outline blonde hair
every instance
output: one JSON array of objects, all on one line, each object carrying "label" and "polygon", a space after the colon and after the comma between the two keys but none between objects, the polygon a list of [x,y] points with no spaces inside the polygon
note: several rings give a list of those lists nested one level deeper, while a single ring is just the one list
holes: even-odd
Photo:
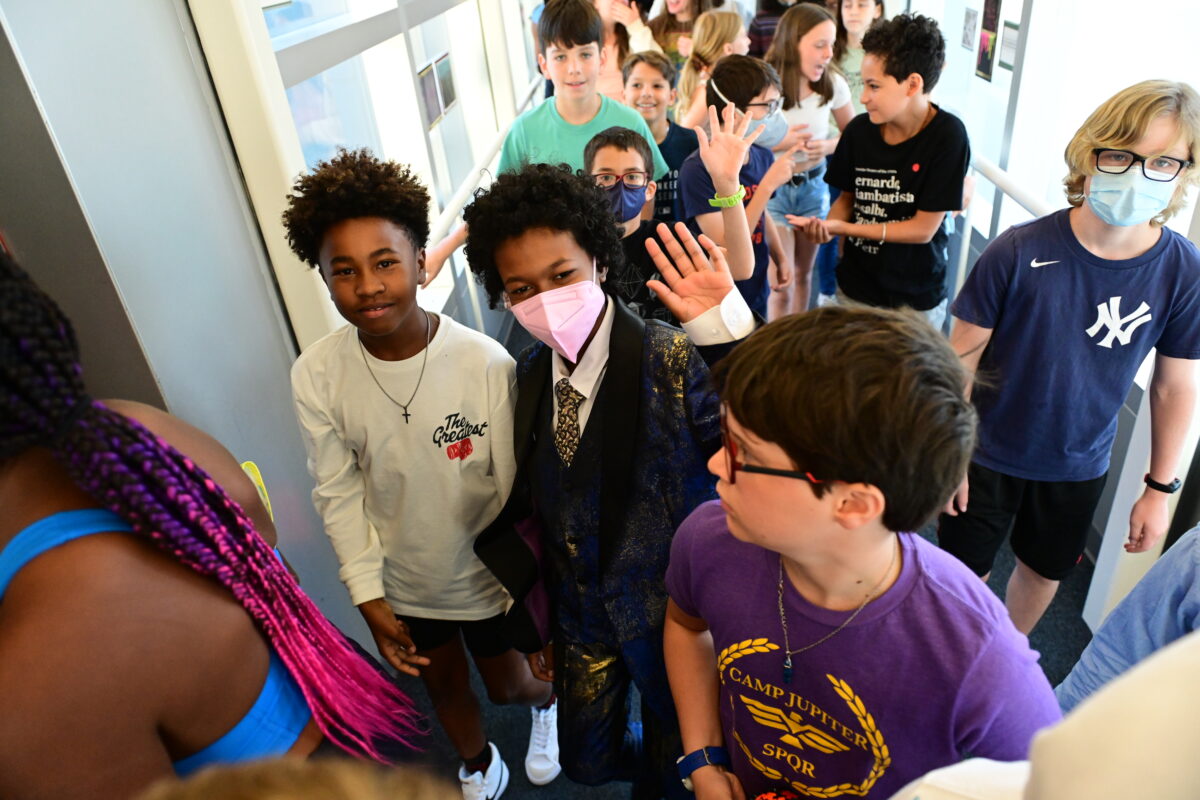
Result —
[{"label": "blonde hair", "polygon": [[458,788],[420,770],[410,767],[383,768],[370,763],[340,758],[305,760],[293,757],[231,766],[217,766],[204,769],[184,782],[171,778],[157,782],[135,800],[267,800],[440,800],[462,794]]},{"label": "blonde hair", "polygon": [[681,71],[678,87],[678,101],[676,107],[676,119],[681,119],[687,111],[700,80],[701,72],[710,73],[716,62],[725,55],[724,46],[733,42],[743,28],[742,18],[737,12],[712,10],[704,12],[697,17],[693,29],[693,41],[692,50]]},{"label": "blonde hair", "polygon": [[[1194,163],[1180,174],[1171,203],[1151,221],[1160,226],[1183,207],[1187,189],[1200,183],[1200,170],[1193,165],[1200,159],[1200,95],[1186,83],[1162,80],[1146,80],[1122,90],[1098,107],[1077,131],[1067,146],[1064,155],[1069,171],[1064,181],[1067,199],[1071,206],[1078,207],[1086,200],[1083,188],[1085,179],[1096,172],[1093,148],[1129,149],[1143,137],[1152,121],[1163,116],[1172,116],[1178,121],[1180,138],[1187,144],[1188,160]],[[1159,153],[1139,153],[1144,156],[1163,155]]]}]

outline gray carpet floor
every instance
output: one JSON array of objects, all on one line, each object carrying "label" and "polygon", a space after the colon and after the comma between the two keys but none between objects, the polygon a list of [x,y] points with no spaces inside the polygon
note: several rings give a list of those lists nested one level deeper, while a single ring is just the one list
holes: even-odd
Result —
[{"label": "gray carpet floor", "polygon": [[[508,800],[556,800],[560,798],[587,798],[591,800],[604,800],[629,797],[629,784],[616,783],[601,787],[586,787],[573,783],[561,776],[548,786],[539,787],[531,785],[524,774],[523,761],[529,737],[530,716],[528,709],[492,706],[486,700],[486,694],[477,675],[472,674],[474,691],[481,698],[488,735],[496,744],[510,769],[510,782],[504,797]],[[1092,564],[1086,559],[1061,586],[1054,602],[1030,638],[1031,646],[1041,654],[1040,663],[1052,685],[1057,685],[1068,673],[1091,637],[1090,630],[1080,617],[1092,573]],[[423,761],[438,774],[454,779],[459,761],[444,733],[435,723]],[[1000,553],[990,579],[990,586],[1001,598],[1014,563],[1014,557],[1007,545]],[[423,687],[417,679],[405,679],[405,686],[423,712],[432,719],[432,710]],[[926,538],[933,539],[931,531],[922,531]]]}]

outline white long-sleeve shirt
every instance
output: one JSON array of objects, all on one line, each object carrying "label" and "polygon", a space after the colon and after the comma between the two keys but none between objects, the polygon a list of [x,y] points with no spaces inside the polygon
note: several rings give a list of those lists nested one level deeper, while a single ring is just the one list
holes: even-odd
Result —
[{"label": "white long-sleeve shirt", "polygon": [[424,353],[399,361],[379,361],[360,347],[353,325],[333,332],[309,347],[294,364],[291,374],[294,400],[315,487],[312,497],[340,563],[339,574],[355,605],[383,596],[396,613],[433,619],[475,620],[501,613],[508,603],[504,590],[472,551],[473,538],[498,514],[510,491],[515,475],[512,423],[516,389],[514,360],[493,340],[439,314],[440,325],[429,346],[428,360],[405,422],[401,410],[374,382],[366,364],[393,399],[405,403],[416,387]]}]

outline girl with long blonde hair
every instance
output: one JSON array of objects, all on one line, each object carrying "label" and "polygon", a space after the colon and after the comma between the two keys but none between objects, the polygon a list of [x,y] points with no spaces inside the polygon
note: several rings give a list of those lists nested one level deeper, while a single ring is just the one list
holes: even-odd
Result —
[{"label": "girl with long blonde hair", "polygon": [[655,39],[663,51],[674,63],[677,70],[682,70],[684,62],[691,53],[693,28],[698,17],[705,12],[723,6],[725,0],[665,0],[662,11],[648,23]]},{"label": "girl with long blonde hair", "polygon": [[692,50],[684,65],[677,88],[679,99],[675,112],[676,123],[688,129],[702,124],[706,116],[705,94],[708,77],[717,60],[729,54],[747,55],[750,41],[738,12],[713,10],[702,13],[695,22],[692,39]]}]

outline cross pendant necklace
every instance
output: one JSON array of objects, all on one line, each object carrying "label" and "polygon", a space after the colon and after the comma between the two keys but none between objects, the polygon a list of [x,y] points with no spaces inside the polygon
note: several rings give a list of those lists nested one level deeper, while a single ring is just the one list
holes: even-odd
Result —
[{"label": "cross pendant necklace", "polygon": [[431,325],[428,312],[422,311],[425,317],[426,327],[426,345],[423,351],[422,363],[417,382],[407,403],[401,403],[391,396],[382,385],[373,371],[368,360],[361,338],[357,338],[363,362],[376,385],[384,395],[402,410],[402,414],[405,424],[409,424],[410,414],[408,409],[413,401],[422,381],[424,370],[426,365],[431,337]]}]

